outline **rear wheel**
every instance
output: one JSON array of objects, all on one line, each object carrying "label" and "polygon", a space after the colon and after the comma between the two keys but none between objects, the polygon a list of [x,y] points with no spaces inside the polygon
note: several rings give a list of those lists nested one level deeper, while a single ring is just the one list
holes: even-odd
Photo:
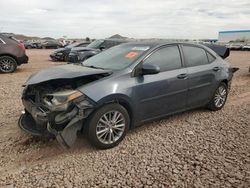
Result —
[{"label": "rear wheel", "polygon": [[63,59],[64,59],[65,62],[68,62],[69,58],[70,57],[66,54]]},{"label": "rear wheel", "polygon": [[215,92],[212,99],[211,100],[208,105],[208,108],[211,110],[216,111],[222,109],[226,102],[228,93],[228,88],[226,84],[222,82],[218,87]]},{"label": "rear wheel", "polygon": [[7,73],[11,73],[15,71],[17,67],[17,63],[15,59],[9,56],[1,56],[0,59],[0,72]]},{"label": "rear wheel", "polygon": [[111,148],[117,145],[122,141],[125,136],[129,126],[130,122],[130,118],[126,109],[122,106],[118,104],[109,104],[107,105],[102,107],[95,112],[94,113],[90,119],[89,123],[88,124],[88,136],[91,143],[93,145],[98,148],[102,149],[106,149]]}]

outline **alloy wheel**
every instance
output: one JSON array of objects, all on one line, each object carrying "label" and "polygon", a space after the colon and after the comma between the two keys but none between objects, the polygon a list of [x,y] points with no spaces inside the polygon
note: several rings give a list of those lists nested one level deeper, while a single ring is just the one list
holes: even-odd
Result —
[{"label": "alloy wheel", "polygon": [[125,130],[125,119],[122,113],[118,111],[110,111],[101,116],[101,117],[98,122],[96,128],[96,134],[99,141],[104,144],[111,144],[115,142],[121,138]]},{"label": "alloy wheel", "polygon": [[0,59],[0,71],[8,73],[6,72],[12,72],[12,71],[14,68],[14,63],[11,59],[7,58],[2,58],[4,59]]},{"label": "alloy wheel", "polygon": [[222,107],[224,104],[226,100],[227,94],[227,90],[222,84],[216,91],[214,98],[214,105],[218,108]]}]

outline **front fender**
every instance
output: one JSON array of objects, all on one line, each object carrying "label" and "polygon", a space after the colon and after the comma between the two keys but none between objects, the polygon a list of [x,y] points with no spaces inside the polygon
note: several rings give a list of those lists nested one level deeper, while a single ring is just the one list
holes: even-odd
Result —
[{"label": "front fender", "polygon": [[133,104],[132,105],[132,100],[127,96],[123,94],[112,94],[97,101],[97,106],[96,104],[95,109],[98,109],[103,106],[109,103],[119,103],[121,105],[128,111],[130,118],[131,126],[130,124],[131,129],[135,125],[137,121],[137,117],[138,117]]},{"label": "front fender", "polygon": [[83,53],[79,53],[79,60],[81,61],[89,58],[97,54],[97,52],[91,51],[87,51]]}]

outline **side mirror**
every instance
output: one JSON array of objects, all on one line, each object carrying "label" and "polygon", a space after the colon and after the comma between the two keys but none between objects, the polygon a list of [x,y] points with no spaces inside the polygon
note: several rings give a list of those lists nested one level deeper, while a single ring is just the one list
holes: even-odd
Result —
[{"label": "side mirror", "polygon": [[143,64],[141,72],[141,75],[145,75],[156,74],[160,72],[160,67],[156,65],[148,64]]},{"label": "side mirror", "polygon": [[98,48],[102,51],[105,50],[105,46],[101,46]]}]

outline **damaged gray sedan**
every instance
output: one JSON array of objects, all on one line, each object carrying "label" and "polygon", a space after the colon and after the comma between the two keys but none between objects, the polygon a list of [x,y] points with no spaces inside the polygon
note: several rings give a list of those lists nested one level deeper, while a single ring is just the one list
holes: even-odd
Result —
[{"label": "damaged gray sedan", "polygon": [[145,122],[160,118],[175,113],[203,106],[213,110],[220,110],[225,104],[233,75],[234,70],[222,59],[229,55],[227,49],[220,56],[206,46],[183,43],[143,42],[137,43],[129,43],[114,47],[85,61],[80,65],[63,65],[43,70],[31,76],[24,85],[22,100],[25,109],[19,120],[19,126],[25,131],[37,136],[56,137],[59,143],[67,147],[72,147],[77,137],[77,131],[86,132],[90,141],[94,146],[104,149],[114,147],[125,137],[127,130]]}]

